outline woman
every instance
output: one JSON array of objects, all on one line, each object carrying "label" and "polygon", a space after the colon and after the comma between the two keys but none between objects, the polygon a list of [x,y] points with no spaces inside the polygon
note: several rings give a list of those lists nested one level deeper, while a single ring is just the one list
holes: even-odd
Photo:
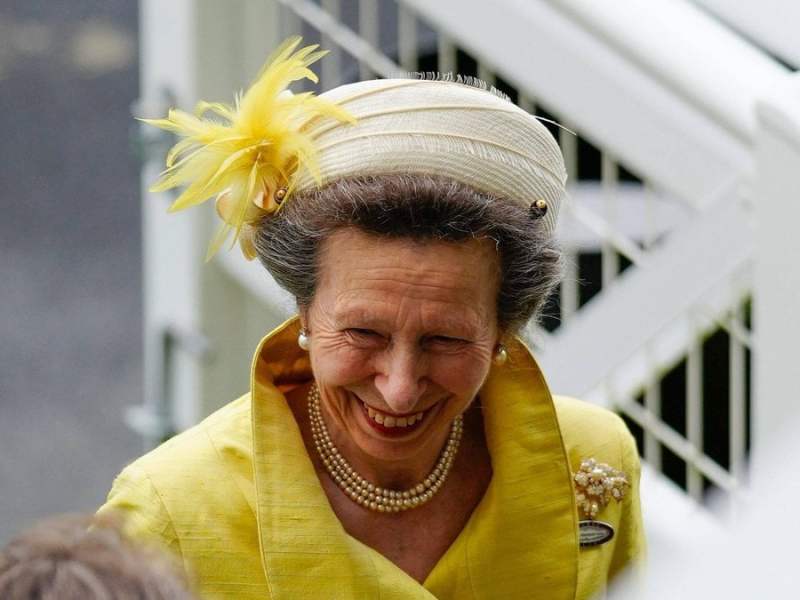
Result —
[{"label": "woman", "polygon": [[638,486],[639,465],[634,442],[618,416],[572,399],[552,397],[533,356],[514,333],[536,316],[559,277],[560,256],[551,237],[564,190],[565,172],[556,142],[537,120],[495,93],[458,82],[393,79],[346,85],[318,97],[285,93],[289,82],[313,75],[307,67],[322,55],[292,39],[282,47],[236,107],[200,104],[228,121],[228,125],[175,111],[155,124],[188,137],[171,153],[160,189],[189,184],[172,208],[181,209],[217,195],[217,209],[226,224],[210,249],[214,252],[233,229],[247,257],[258,257],[273,277],[297,299],[299,314],[265,337],[254,356],[250,392],[126,468],[116,481],[104,509],[127,512],[129,529],[139,537],[159,540],[180,555],[208,598],[588,598],[604,590],[607,581],[643,552]]}]

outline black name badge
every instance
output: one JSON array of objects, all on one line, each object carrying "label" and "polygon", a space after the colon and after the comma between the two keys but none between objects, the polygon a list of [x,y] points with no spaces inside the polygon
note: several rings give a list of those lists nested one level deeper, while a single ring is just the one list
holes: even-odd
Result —
[{"label": "black name badge", "polygon": [[579,538],[581,547],[589,547],[598,546],[604,544],[612,539],[614,535],[614,530],[612,526],[605,522],[593,520],[583,520],[579,522]]}]

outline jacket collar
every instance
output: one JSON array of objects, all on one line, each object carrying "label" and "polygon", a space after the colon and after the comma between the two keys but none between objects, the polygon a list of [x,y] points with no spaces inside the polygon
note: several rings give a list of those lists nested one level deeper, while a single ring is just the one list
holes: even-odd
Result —
[{"label": "jacket collar", "polygon": [[570,471],[550,393],[534,357],[519,339],[508,345],[509,359],[502,368],[494,368],[481,391],[487,442],[492,459],[493,479],[465,528],[421,585],[377,552],[347,534],[328,503],[283,393],[311,379],[309,356],[296,345],[299,322],[295,316],[262,339],[254,357],[251,375],[254,480],[256,488],[256,509],[262,560],[271,596],[275,599],[347,597],[352,598],[530,598],[532,594],[555,600],[575,598],[578,553],[577,524]]}]

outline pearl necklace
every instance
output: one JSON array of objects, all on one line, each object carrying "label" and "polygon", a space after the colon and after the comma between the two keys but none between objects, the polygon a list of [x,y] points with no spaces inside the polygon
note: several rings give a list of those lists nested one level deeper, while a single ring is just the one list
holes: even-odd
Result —
[{"label": "pearl necklace", "polygon": [[461,440],[463,429],[463,419],[460,415],[454,419],[447,442],[434,468],[424,481],[406,490],[400,491],[387,489],[370,483],[354,470],[339,452],[331,440],[321,412],[319,388],[313,383],[308,395],[308,408],[313,440],[318,453],[328,473],[344,493],[355,502],[368,509],[380,512],[399,512],[415,508],[427,502],[440,490],[450,471]]}]

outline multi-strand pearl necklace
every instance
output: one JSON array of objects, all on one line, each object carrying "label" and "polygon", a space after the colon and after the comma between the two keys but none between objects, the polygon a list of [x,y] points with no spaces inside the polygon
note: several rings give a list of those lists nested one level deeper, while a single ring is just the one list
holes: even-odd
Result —
[{"label": "multi-strand pearl necklace", "polygon": [[408,489],[401,491],[387,489],[370,483],[354,470],[333,444],[322,416],[319,391],[317,385],[313,383],[308,395],[308,408],[313,440],[316,448],[328,473],[340,488],[355,502],[368,509],[380,512],[399,512],[415,508],[427,502],[440,490],[448,475],[459,447],[463,429],[463,419],[460,415],[454,419],[447,442],[434,468],[424,481]]}]

